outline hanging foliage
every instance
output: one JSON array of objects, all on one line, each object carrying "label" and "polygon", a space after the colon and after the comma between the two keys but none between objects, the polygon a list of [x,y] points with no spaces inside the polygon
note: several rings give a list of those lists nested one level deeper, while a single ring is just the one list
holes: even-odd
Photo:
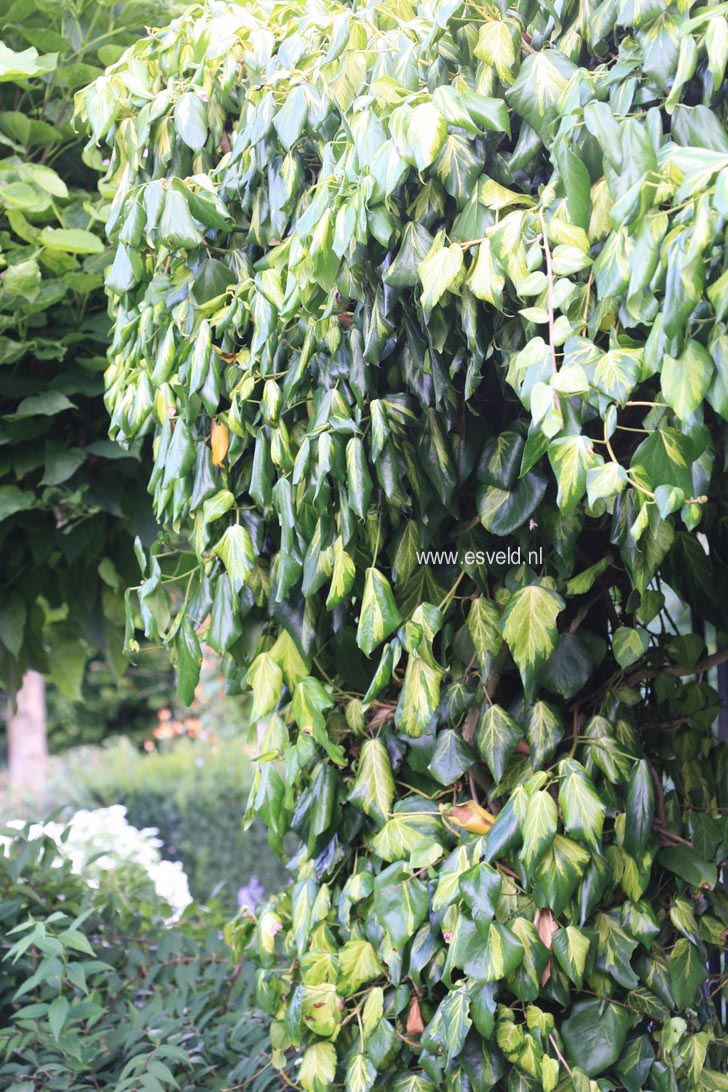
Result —
[{"label": "hanging foliage", "polygon": [[[276,850],[289,830],[300,838],[292,888],[240,924],[238,939],[258,962],[258,999],[272,1017],[273,1065],[299,1051],[302,1089],[487,1090],[726,1089],[716,1001],[723,983],[713,962],[728,922],[716,871],[726,852],[726,753],[712,733],[719,699],[710,681],[726,603],[725,439],[728,414],[728,274],[725,270],[728,153],[723,86],[728,30],[724,6],[617,3],[488,5],[386,1],[375,6],[208,4],[140,43],[78,99],[93,140],[112,149],[105,184],[115,256],[107,281],[115,322],[106,394],[115,439],[155,435],[150,490],[166,535],[144,560],[144,580],[131,596],[127,630],[170,645],[183,698],[193,694],[203,641],[228,657],[230,685],[250,687],[259,760],[246,818],[263,817]],[[709,625],[692,634],[688,611]]]}]

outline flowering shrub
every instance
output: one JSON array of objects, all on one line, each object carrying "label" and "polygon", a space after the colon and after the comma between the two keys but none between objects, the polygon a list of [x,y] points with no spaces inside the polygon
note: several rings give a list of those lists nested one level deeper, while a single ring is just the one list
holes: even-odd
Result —
[{"label": "flowering shrub", "polygon": [[[46,836],[54,841],[60,855],[71,863],[72,871],[83,878],[92,887],[99,888],[102,874],[120,870],[125,876],[131,871],[141,872],[150,880],[158,898],[167,903],[177,918],[192,901],[186,876],[181,863],[162,859],[160,852],[162,843],[153,827],[139,830],[130,824],[126,817],[126,808],[121,804],[99,809],[76,811],[66,824],[56,821],[31,824],[27,831],[30,839]],[[10,828],[24,829],[23,821],[14,820],[7,823]],[[6,835],[2,840],[6,848],[10,840]]]}]

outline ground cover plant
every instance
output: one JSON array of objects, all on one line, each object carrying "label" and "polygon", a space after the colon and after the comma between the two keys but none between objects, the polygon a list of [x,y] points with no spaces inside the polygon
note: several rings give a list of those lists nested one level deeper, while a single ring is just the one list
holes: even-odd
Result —
[{"label": "ground cover plant", "polygon": [[237,943],[258,961],[257,997],[272,1019],[273,1064],[298,1057],[297,1084],[309,1092],[343,1082],[348,1089],[670,1090],[726,1088],[724,1039],[716,1006],[726,982],[716,961],[728,921],[717,872],[726,852],[726,751],[714,735],[726,584],[725,440],[728,411],[728,273],[725,268],[728,161],[724,86],[728,31],[724,7],[654,1],[501,4],[384,2],[376,6],[209,3],[141,42],[77,100],[91,133],[90,156],[108,147],[109,231],[115,254],[106,282],[115,322],[106,396],[113,436],[125,446],[154,435],[150,488],[164,536],[143,558],[143,580],[128,598],[127,645],[136,648],[138,619],[148,639],[171,647],[183,700],[192,699],[203,641],[226,655],[231,686],[249,686],[260,758],[247,812],[266,821],[276,850],[290,829],[302,839],[293,887],[238,923]]}]

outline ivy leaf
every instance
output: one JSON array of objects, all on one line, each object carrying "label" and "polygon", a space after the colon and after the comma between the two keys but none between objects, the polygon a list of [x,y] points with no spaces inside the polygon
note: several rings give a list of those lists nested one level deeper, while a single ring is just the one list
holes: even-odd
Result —
[{"label": "ivy leaf", "polygon": [[404,681],[395,713],[395,723],[398,729],[408,736],[416,738],[424,734],[439,704],[441,683],[443,670],[415,653],[409,656]]},{"label": "ivy leaf", "polygon": [[388,935],[395,947],[402,948],[414,934],[426,917],[429,906],[429,898],[427,889],[422,882],[411,874],[407,866],[401,862],[397,862],[384,869],[374,880],[374,912],[381,927]]},{"label": "ivy leaf", "polygon": [[395,790],[395,785],[388,752],[384,743],[378,738],[366,740],[362,747],[355,780],[349,794],[349,800],[361,808],[367,815],[381,823],[387,820],[391,811]]},{"label": "ivy leaf", "polygon": [[598,362],[594,375],[594,385],[598,391],[619,404],[624,405],[630,397],[639,378],[643,353],[634,351],[619,349],[613,349],[603,355]]},{"label": "ivy leaf", "polygon": [[516,111],[538,134],[544,142],[548,144],[548,131],[550,122],[556,117],[558,100],[569,79],[576,70],[574,64],[556,49],[544,49],[527,55],[521,66],[516,81],[506,93],[506,98]]},{"label": "ivy leaf", "polygon": [[482,977],[483,982],[498,981],[510,974],[517,968],[524,958],[524,948],[520,941],[508,927],[499,922],[492,921],[489,927],[488,935],[483,956],[484,963]]},{"label": "ivy leaf", "polygon": [[412,152],[415,165],[419,171],[423,171],[433,163],[446,139],[447,133],[447,122],[432,103],[423,103],[413,109],[407,121],[407,136]]},{"label": "ivy leaf", "polygon": [[298,1079],[305,1092],[327,1092],[335,1080],[337,1056],[335,1046],[329,1041],[317,1041],[307,1048],[303,1055],[298,1075]]},{"label": "ivy leaf", "polygon": [[482,662],[489,656],[497,655],[503,640],[499,627],[499,614],[496,605],[491,601],[483,597],[479,597],[473,600],[469,610],[466,624],[475,650]]},{"label": "ivy leaf", "polygon": [[444,786],[449,786],[464,774],[471,766],[475,760],[475,755],[458,731],[451,729],[438,733],[437,741],[428,768],[439,783]]},{"label": "ivy leaf", "polygon": [[665,356],[660,375],[662,393],[665,399],[680,420],[687,421],[694,415],[704,400],[714,374],[715,366],[712,357],[698,341],[688,340],[679,358]]},{"label": "ivy leaf", "polygon": [[489,933],[489,926],[495,915],[502,884],[501,874],[485,862],[480,862],[459,876],[458,883],[459,890],[472,915],[474,923],[483,936],[487,937]]},{"label": "ivy leaf", "polygon": [[469,1014],[470,1000],[467,989],[463,986],[447,995],[440,1004],[437,1011],[427,1027],[422,1037],[422,1046],[436,1054],[443,1051],[448,1064],[461,1054],[468,1031],[473,1024]]},{"label": "ivy leaf", "polygon": [[522,829],[523,843],[521,858],[526,869],[531,872],[535,865],[539,863],[553,842],[557,829],[557,811],[555,802],[547,791],[541,790],[534,793],[530,798]]},{"label": "ivy leaf", "polygon": [[184,619],[177,632],[175,642],[178,664],[178,695],[183,704],[190,705],[194,699],[195,689],[199,680],[201,665],[201,650],[199,640],[194,629],[188,620]]},{"label": "ivy leaf", "polygon": [[325,734],[325,725],[324,712],[334,704],[333,699],[318,679],[308,676],[298,682],[294,690],[292,704],[293,715],[300,729],[319,738],[321,734]]},{"label": "ivy leaf", "polygon": [[671,987],[678,1010],[683,1010],[694,1005],[696,993],[708,976],[704,961],[698,948],[684,937],[677,941],[668,958],[668,963]]},{"label": "ivy leaf", "polygon": [[474,51],[477,58],[494,67],[500,80],[505,83],[509,83],[512,78],[512,69],[515,63],[515,49],[511,30],[506,22],[499,20],[488,20],[481,24],[477,43]]},{"label": "ivy leaf", "polygon": [[662,427],[653,432],[637,448],[632,459],[632,468],[643,468],[650,486],[653,490],[662,485],[670,485],[682,490],[685,496],[692,496],[692,480],[691,467],[694,460],[694,450],[689,438],[670,428]]},{"label": "ivy leaf", "polygon": [[208,135],[207,111],[200,97],[192,91],[182,93],[177,101],[174,110],[174,118],[176,131],[187,146],[194,151],[198,151],[204,147]]},{"label": "ivy leaf", "polygon": [[564,759],[559,766],[559,774],[561,781],[559,792],[559,803],[564,819],[565,829],[587,844],[597,850],[601,838],[606,808],[584,768],[573,759]]},{"label": "ivy leaf", "polygon": [[517,591],[510,596],[501,620],[501,630],[524,680],[540,667],[557,645],[556,619],[566,604],[554,590],[537,585],[529,585]]},{"label": "ivy leaf", "polygon": [[361,518],[365,519],[372,490],[372,484],[362,442],[359,437],[352,437],[347,444],[346,456],[347,478],[350,508]]},{"label": "ivy leaf", "polygon": [[558,963],[574,984],[581,990],[587,957],[590,949],[590,942],[587,936],[577,928],[573,926],[568,926],[557,930],[552,939],[551,947]]},{"label": "ivy leaf", "polygon": [[346,1078],[346,1087],[349,1092],[370,1092],[377,1076],[377,1071],[365,1054],[357,1053],[352,1056],[347,1069]]},{"label": "ivy leaf", "polygon": [[566,516],[573,510],[586,491],[587,481],[587,473],[602,462],[602,457],[595,452],[591,439],[580,435],[575,435],[552,441],[548,450],[549,459],[557,479],[558,487],[557,505]]},{"label": "ivy leaf", "polygon": [[475,741],[479,752],[487,763],[496,781],[500,781],[516,746],[524,736],[523,730],[509,714],[498,705],[491,705],[482,709],[475,732]]},{"label": "ivy leaf", "polygon": [[268,651],[258,655],[253,661],[246,675],[246,684],[252,690],[253,696],[250,718],[253,723],[272,711],[281,699],[283,684],[283,673],[275,658]]},{"label": "ivy leaf", "polygon": [[645,851],[651,838],[655,804],[654,789],[648,762],[644,759],[636,762],[633,767],[630,776],[626,808],[624,847],[631,856],[639,858]]},{"label": "ivy leaf", "polygon": [[442,240],[437,238],[426,258],[420,264],[418,272],[423,288],[421,302],[426,311],[431,311],[446,292],[456,284],[464,267],[462,248],[457,244],[453,244],[448,247],[443,246]]},{"label": "ivy leaf", "polygon": [[388,580],[374,566],[366,569],[364,589],[357,633],[357,644],[367,656],[388,636],[401,624],[401,618]]},{"label": "ivy leaf", "polygon": [[590,859],[588,852],[575,842],[557,833],[551,846],[537,867],[535,874],[535,903],[542,908],[549,908],[556,917],[562,914],[568,905],[577,886],[581,881],[586,867]]},{"label": "ivy leaf", "polygon": [[540,700],[534,704],[530,711],[526,725],[526,737],[531,749],[531,760],[534,770],[540,769],[548,762],[562,738],[564,733],[564,727],[557,710],[552,706]]},{"label": "ivy leaf", "polygon": [[607,1070],[620,1057],[631,1023],[631,1014],[626,1007],[611,1002],[596,999],[576,1002],[573,1006],[570,1017],[561,1024],[561,1031],[569,1058],[589,1077],[594,1077]]},{"label": "ivy leaf", "polygon": [[326,601],[326,606],[329,610],[347,599],[353,585],[356,571],[355,563],[350,555],[345,549],[341,536],[337,536],[333,548],[333,566],[329,590]]},{"label": "ivy leaf", "polygon": [[611,976],[626,989],[636,988],[640,981],[629,963],[639,942],[629,935],[612,913],[599,913],[596,919],[597,942],[596,949],[597,966]]},{"label": "ivy leaf", "polygon": [[443,834],[443,825],[438,811],[420,798],[406,798],[398,802],[391,817],[372,840],[372,848],[382,859],[390,862],[410,858],[413,854],[423,852],[429,854],[433,847],[439,847],[439,840]]},{"label": "ivy leaf", "polygon": [[357,992],[361,986],[378,978],[382,971],[382,965],[373,947],[368,940],[356,940],[347,941],[338,953],[339,972],[337,982],[339,992],[345,997]]},{"label": "ivy leaf", "polygon": [[222,537],[212,551],[221,559],[227,572],[234,592],[239,594],[253,569],[255,556],[253,544],[249,533],[246,528],[238,524],[229,526]]},{"label": "ivy leaf", "polygon": [[646,630],[620,627],[615,631],[612,641],[612,648],[616,661],[622,668],[626,668],[637,662],[646,652],[649,646],[650,636]]}]

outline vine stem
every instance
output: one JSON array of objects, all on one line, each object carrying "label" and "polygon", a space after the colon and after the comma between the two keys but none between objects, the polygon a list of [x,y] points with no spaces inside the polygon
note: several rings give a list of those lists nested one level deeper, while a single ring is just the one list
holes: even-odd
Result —
[{"label": "vine stem", "polygon": [[563,1056],[558,1046],[553,1033],[549,1033],[549,1040],[556,1054],[559,1061],[564,1067],[568,1073],[569,1077],[573,1077],[573,1072]]},{"label": "vine stem", "polygon": [[556,374],[558,370],[556,356],[554,326],[554,312],[552,256],[547,236],[545,219],[543,209],[540,209],[539,216],[542,232],[547,274],[548,321],[549,331],[549,343],[553,373]]}]

